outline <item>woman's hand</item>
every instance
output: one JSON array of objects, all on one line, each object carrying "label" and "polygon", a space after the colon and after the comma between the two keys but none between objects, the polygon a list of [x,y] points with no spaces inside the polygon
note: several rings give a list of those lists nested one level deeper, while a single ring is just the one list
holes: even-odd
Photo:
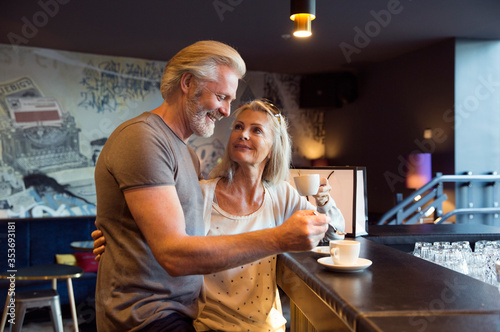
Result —
[{"label": "woman's hand", "polygon": [[329,201],[329,197],[330,197],[329,193],[332,189],[328,182],[327,178],[321,178],[320,181],[320,186],[317,194],[312,196],[316,199],[317,206],[323,206]]},{"label": "woman's hand", "polygon": [[99,261],[102,254],[104,253],[105,249],[105,244],[106,242],[104,237],[102,231],[98,230],[96,230],[91,233],[91,235],[94,240],[93,251],[94,255],[96,255],[95,260]]}]

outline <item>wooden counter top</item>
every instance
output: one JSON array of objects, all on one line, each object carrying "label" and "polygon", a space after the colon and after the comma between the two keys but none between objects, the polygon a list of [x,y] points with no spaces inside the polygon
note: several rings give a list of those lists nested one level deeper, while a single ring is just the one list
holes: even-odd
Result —
[{"label": "wooden counter top", "polygon": [[498,288],[400,251],[364,238],[355,238],[361,242],[361,252],[360,257],[369,259],[374,263],[363,272],[345,273],[328,271],[316,261],[323,255],[311,252],[281,254],[278,258],[278,284],[318,331],[342,330],[351,331],[500,331],[500,294]]}]

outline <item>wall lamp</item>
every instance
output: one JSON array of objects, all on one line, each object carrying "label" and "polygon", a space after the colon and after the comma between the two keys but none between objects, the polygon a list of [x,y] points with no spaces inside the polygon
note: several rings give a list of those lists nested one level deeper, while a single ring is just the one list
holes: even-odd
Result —
[{"label": "wall lamp", "polygon": [[431,153],[417,153],[415,154],[411,154],[407,156],[406,169],[407,167],[406,182],[406,187],[412,189],[419,189],[432,180],[432,174]]},{"label": "wall lamp", "polygon": [[311,21],[316,18],[316,0],[291,0],[291,5],[290,18],[294,23],[294,30],[293,35],[297,37],[308,37],[312,35],[311,28]]}]

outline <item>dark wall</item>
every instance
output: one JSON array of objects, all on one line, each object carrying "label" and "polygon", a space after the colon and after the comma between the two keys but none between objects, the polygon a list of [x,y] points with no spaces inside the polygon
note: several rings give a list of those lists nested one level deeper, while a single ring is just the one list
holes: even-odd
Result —
[{"label": "dark wall", "polygon": [[[331,165],[354,165],[367,167],[368,199],[369,215],[376,216],[382,214],[394,206],[396,193],[403,193],[406,197],[411,191],[405,188],[405,156],[413,152],[432,152],[432,171],[447,174],[454,174],[454,135],[453,122],[446,119],[454,105],[454,40],[448,40],[422,50],[371,66],[358,74],[358,99],[352,103],[326,111],[326,155]],[[425,140],[422,136],[425,128],[433,129],[433,138]]]},{"label": "dark wall", "polygon": [[[456,65],[455,104],[455,116],[454,120],[456,137],[455,151],[456,169],[457,174],[468,172],[475,174],[489,174],[500,171],[500,62],[500,41],[470,40],[458,40],[456,44]],[[497,207],[499,191],[498,185],[494,186],[476,184],[467,188],[459,187],[464,197],[456,202],[458,207],[468,207],[469,203],[466,199],[470,197],[474,207]],[[472,220],[467,216],[458,217],[458,222],[467,223],[471,221],[494,225],[498,225],[499,217],[494,215],[475,215]],[[471,196],[468,195],[467,190],[471,190]]]}]

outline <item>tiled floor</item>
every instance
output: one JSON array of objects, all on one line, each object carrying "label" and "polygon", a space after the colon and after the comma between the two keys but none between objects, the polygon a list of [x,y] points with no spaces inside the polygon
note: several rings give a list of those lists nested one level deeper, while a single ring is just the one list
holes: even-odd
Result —
[{"label": "tiled floor", "polygon": [[[22,332],[54,332],[53,326],[51,321],[37,321],[35,322],[26,322],[22,327]],[[63,319],[63,332],[70,332],[74,331],[72,319]],[[79,327],[79,332],[94,332],[97,330],[93,327],[86,326],[81,324]],[[7,323],[5,331],[9,331],[9,326]]]},{"label": "tiled floor", "polygon": [[[52,322],[51,322],[48,310],[44,311],[45,310],[41,309],[34,312],[27,314],[23,323],[21,331],[24,332],[52,332],[54,331]],[[79,332],[96,332],[95,321],[93,321],[90,323],[85,323],[83,318],[79,317]],[[63,314],[63,328],[64,332],[70,332],[74,331],[73,321],[70,315]],[[9,331],[9,323],[6,324],[5,331]]]},{"label": "tiled floor", "polygon": [[[42,322],[26,322],[24,325],[23,323],[22,332],[52,332],[54,331],[52,322],[50,321]],[[63,326],[64,332],[70,332],[74,331],[72,319],[64,319],[63,322]],[[8,331],[7,327],[5,331]]]}]

